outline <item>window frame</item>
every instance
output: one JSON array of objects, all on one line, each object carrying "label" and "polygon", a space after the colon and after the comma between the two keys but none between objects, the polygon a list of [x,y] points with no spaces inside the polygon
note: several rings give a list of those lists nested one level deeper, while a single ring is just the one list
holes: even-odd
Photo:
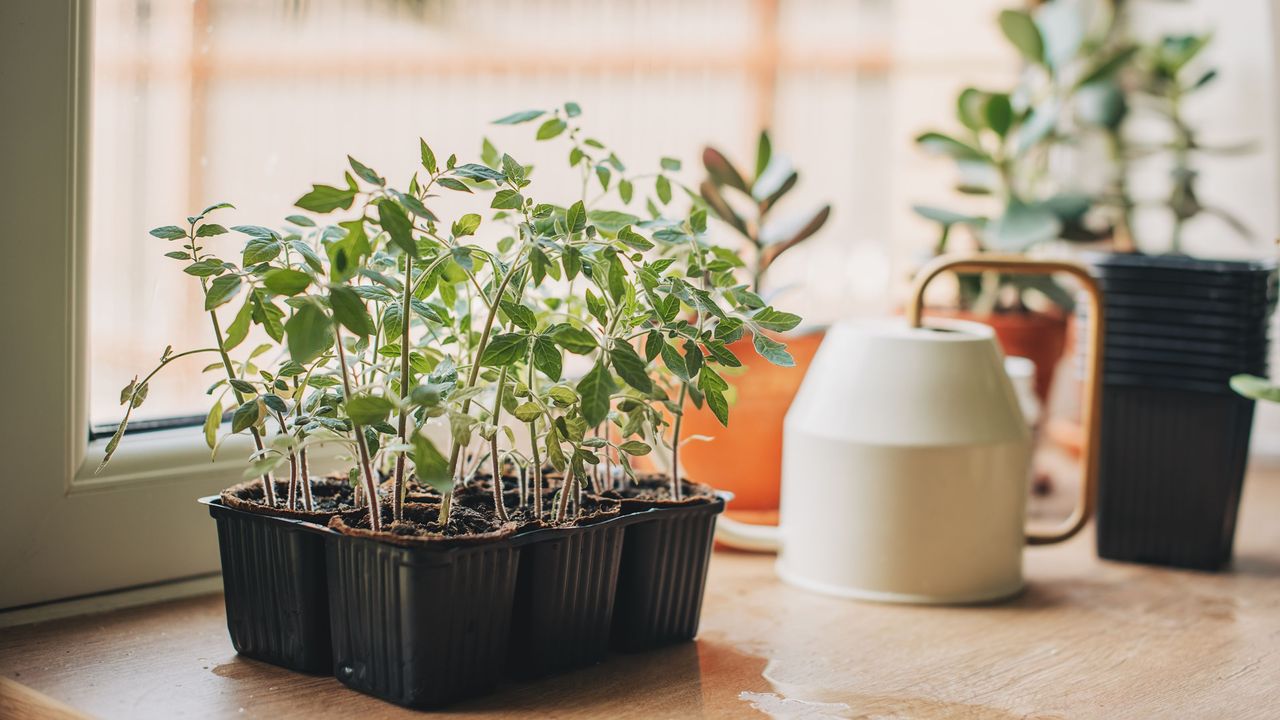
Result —
[{"label": "window frame", "polygon": [[230,437],[212,463],[201,433],[185,427],[128,436],[108,468],[98,474],[107,439],[90,439],[88,376],[89,365],[87,288],[89,160],[92,0],[13,0],[5,4],[0,29],[0,68],[22,68],[20,72],[0,73],[0,90],[4,96],[22,98],[23,113],[12,113],[1,143],[14,164],[0,181],[0,192],[12,202],[11,233],[10,268],[22,268],[0,287],[0,301],[8,308],[38,308],[8,316],[10,347],[31,349],[7,355],[9,407],[13,413],[3,434],[9,474],[0,533],[0,571],[12,581],[0,584],[0,610],[218,572],[216,535],[205,512],[194,500],[240,481],[248,443],[244,438]]}]

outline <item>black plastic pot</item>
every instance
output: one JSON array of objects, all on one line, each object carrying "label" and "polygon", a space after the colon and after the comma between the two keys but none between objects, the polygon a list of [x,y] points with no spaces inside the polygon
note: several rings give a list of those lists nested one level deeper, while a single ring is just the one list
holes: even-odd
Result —
[{"label": "black plastic pot", "polygon": [[627,526],[618,578],[617,597],[614,609],[611,645],[621,651],[634,652],[693,639],[697,633],[708,568],[713,548],[713,535],[716,516],[725,509],[725,496],[713,500],[644,510]]},{"label": "black plastic pot", "polygon": [[1104,288],[1107,322],[1104,344],[1102,418],[1098,487],[1098,553],[1105,558],[1213,570],[1229,563],[1241,485],[1247,458],[1254,402],[1235,395],[1228,386],[1231,376],[1240,373],[1265,374],[1268,364],[1269,327],[1276,296],[1276,272],[1272,263],[1216,262],[1180,257],[1114,255],[1095,258],[1095,272]]},{"label": "black plastic pot", "polygon": [[1239,498],[1246,464],[1254,402],[1231,394],[1108,384],[1103,394],[1103,442],[1100,455],[1097,524],[1098,554],[1105,558],[1208,570],[1220,569],[1230,561]]},{"label": "black plastic pot", "polygon": [[598,663],[607,655],[620,564],[627,524],[634,521],[634,516],[615,516],[587,526],[538,530],[516,537],[515,543],[522,546],[515,597],[507,669],[508,676],[519,679],[530,679]]},{"label": "black plastic pot", "polygon": [[334,674],[341,682],[360,691],[408,707],[433,708],[490,691],[500,681],[506,658],[520,550],[509,537],[489,539],[478,538],[464,544],[422,543],[404,546],[370,538],[334,533],[326,536]]},{"label": "black plastic pot", "polygon": [[228,629],[234,648],[240,654],[301,672],[329,674],[332,670],[329,607],[324,536],[328,531],[319,525],[226,507],[216,495],[199,499],[217,523]]}]

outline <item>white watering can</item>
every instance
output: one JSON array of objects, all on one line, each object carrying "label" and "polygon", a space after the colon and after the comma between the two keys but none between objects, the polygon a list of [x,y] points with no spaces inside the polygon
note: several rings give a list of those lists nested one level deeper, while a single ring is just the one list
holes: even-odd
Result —
[{"label": "white watering can", "polygon": [[[787,415],[784,430],[780,523],[777,527],[750,525],[721,517],[716,532],[732,546],[778,551],[777,573],[790,584],[828,594],[880,601],[920,603],[969,603],[995,600],[1015,594],[1022,588],[1023,545],[1058,543],[1079,533],[1092,511],[1098,447],[1099,367],[1103,318],[1098,285],[1083,267],[1074,263],[988,255],[937,258],[917,275],[906,320],[838,324],[828,332]],[[1027,531],[1025,521],[1032,439],[991,327],[976,322],[921,318],[924,289],[937,275],[948,270],[1047,274],[1061,272],[1076,276],[1088,292],[1091,318],[1082,410],[1085,431],[1078,505],[1061,527],[1046,531]]]}]

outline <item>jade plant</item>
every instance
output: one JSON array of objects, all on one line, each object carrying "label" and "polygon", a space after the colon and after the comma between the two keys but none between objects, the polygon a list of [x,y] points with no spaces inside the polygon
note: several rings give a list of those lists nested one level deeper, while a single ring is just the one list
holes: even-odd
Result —
[{"label": "jade plant", "polygon": [[[965,87],[956,98],[957,133],[929,131],[917,136],[916,143],[928,153],[948,157],[956,163],[959,194],[991,199],[995,213],[977,214],[924,205],[914,206],[915,213],[938,224],[940,231],[933,252],[946,253],[957,228],[967,231],[978,250],[1021,253],[1054,239],[1088,243],[1113,235],[1113,221],[1096,228],[1089,221],[1090,211],[1107,201],[1102,193],[1092,194],[1065,184],[1052,163],[1057,149],[1079,144],[1087,132],[1112,132],[1124,118],[1124,99],[1116,84],[1117,73],[1132,60],[1134,48],[1115,39],[1114,15],[1091,27],[1077,5],[1050,1],[1034,11],[1005,9],[998,18],[1000,30],[1022,61],[1023,69],[1013,86],[995,90]],[[1035,290],[1063,308],[1072,307],[1072,296],[1050,278],[1022,276],[961,278],[962,304],[988,312],[1010,295],[1022,307],[1024,291]]]},{"label": "jade plant", "polygon": [[1218,74],[1217,69],[1204,67],[1199,58],[1212,39],[1210,34],[1165,35],[1155,42],[1140,47],[1135,60],[1138,68],[1135,95],[1142,98],[1144,107],[1161,119],[1169,130],[1170,138],[1162,144],[1130,144],[1130,151],[1136,159],[1166,152],[1171,160],[1169,192],[1161,204],[1168,210],[1172,218],[1169,253],[1182,253],[1185,227],[1190,221],[1203,215],[1217,216],[1243,238],[1248,239],[1251,234],[1243,222],[1225,209],[1203,203],[1196,189],[1198,173],[1194,166],[1195,157],[1207,154],[1237,154],[1250,151],[1251,143],[1221,146],[1204,143],[1186,117],[1185,104],[1188,97],[1212,83]]},{"label": "jade plant", "polygon": [[[810,238],[820,230],[830,217],[831,205],[825,204],[810,214],[804,222],[794,226],[770,221],[777,204],[799,183],[798,171],[788,169],[784,172],[766,172],[776,160],[768,130],[761,132],[758,141],[753,175],[745,175],[720,151],[713,147],[703,148],[702,159],[707,176],[699,186],[700,196],[715,215],[742,236],[751,249],[746,270],[751,280],[750,289],[757,293],[762,292],[766,273],[779,256]],[[734,206],[744,207],[745,212],[739,212]]]},{"label": "jade plant", "polygon": [[[205,436],[216,452],[225,411],[230,411],[230,434],[248,433],[254,444],[246,476],[261,478],[265,506],[311,510],[309,448],[332,445],[347,464],[352,507],[365,507],[371,531],[404,521],[409,498],[439,503],[435,532],[448,532],[455,518],[455,491],[481,487],[487,473],[494,521],[573,522],[591,495],[641,493],[630,458],[661,449],[668,453],[670,498],[684,497],[678,471],[684,403],[706,404],[725,425],[730,411],[720,370],[741,364],[725,345],[751,333],[756,351],[777,364],[793,363],[784,346],[764,332],[791,330],[800,317],[777,311],[735,278],[742,260],[706,241],[707,210],[699,196],[678,181],[679,161],[664,157],[648,172],[631,174],[618,156],[579,126],[580,107],[570,102],[551,111],[523,111],[496,121],[503,126],[538,121],[535,140],[566,142],[569,164],[583,176],[574,196],[543,201],[530,168],[485,139],[478,163],[439,157],[425,140],[418,142],[418,170],[399,186],[353,157],[339,184],[316,184],[295,203],[307,213],[289,216],[282,231],[251,225],[231,228],[246,238],[237,265],[205,247],[228,230],[205,219],[224,203],[151,234],[179,245],[168,256],[185,263],[183,270],[201,280],[215,346],[177,353],[167,348],[157,369],[124,389],[126,415],[108,446],[108,460],[127,427],[128,413],[146,400],[148,379],[175,359],[198,352],[218,355]],[[490,211],[445,214],[463,196],[482,196]],[[233,355],[256,326],[268,340],[237,360]],[[288,467],[288,496],[278,498],[272,477]],[[514,506],[507,502],[503,477],[517,475]]]}]

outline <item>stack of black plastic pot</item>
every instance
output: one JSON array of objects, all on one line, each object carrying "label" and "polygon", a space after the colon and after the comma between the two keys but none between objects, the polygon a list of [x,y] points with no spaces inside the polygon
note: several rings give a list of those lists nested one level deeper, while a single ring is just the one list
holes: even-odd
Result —
[{"label": "stack of black plastic pot", "polygon": [[694,638],[698,627],[716,516],[725,508],[724,496],[655,506],[624,500],[622,511],[585,526],[537,529],[496,537],[480,537],[440,542],[398,542],[341,533],[315,522],[229,507],[218,497],[201,498],[217,521],[229,631],[234,648],[241,654],[298,671],[330,673],[354,689],[409,707],[437,707],[492,691],[503,680],[525,680],[598,663],[610,650],[640,651]]},{"label": "stack of black plastic pot", "polygon": [[1232,392],[1228,380],[1237,373],[1266,374],[1270,318],[1276,301],[1276,275],[1273,263],[1202,261],[1183,256],[1114,255],[1092,257],[1094,271],[1104,292],[1106,322],[1097,518],[1098,554],[1104,558],[1213,570],[1230,562],[1237,511],[1248,452],[1255,403]]}]

